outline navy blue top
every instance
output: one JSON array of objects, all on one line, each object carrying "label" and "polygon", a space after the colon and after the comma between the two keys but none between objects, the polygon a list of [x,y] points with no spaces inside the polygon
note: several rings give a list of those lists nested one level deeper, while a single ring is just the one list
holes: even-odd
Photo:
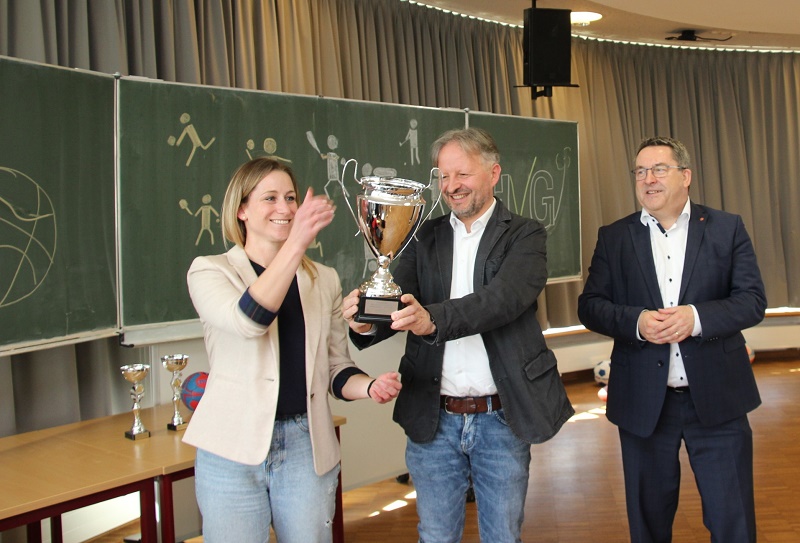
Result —
[{"label": "navy blue top", "polygon": [[[268,327],[275,318],[279,317],[280,380],[277,410],[277,418],[307,413],[307,394],[305,364],[305,321],[296,276],[295,276],[277,313],[271,311],[258,304],[249,293],[249,289],[245,291],[239,301],[239,308],[255,322]],[[343,370],[335,377],[332,389],[335,396],[343,400],[342,388],[351,375],[365,373],[357,368],[351,367]],[[251,261],[252,266],[257,275],[261,275],[266,268]]]}]

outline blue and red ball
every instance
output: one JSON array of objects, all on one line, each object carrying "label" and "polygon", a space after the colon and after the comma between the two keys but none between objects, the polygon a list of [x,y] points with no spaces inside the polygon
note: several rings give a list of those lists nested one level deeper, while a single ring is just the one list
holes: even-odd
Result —
[{"label": "blue and red ball", "polygon": [[189,410],[194,411],[203,395],[206,385],[208,377],[208,372],[196,372],[188,376],[184,381],[181,387],[181,399],[184,404]]}]

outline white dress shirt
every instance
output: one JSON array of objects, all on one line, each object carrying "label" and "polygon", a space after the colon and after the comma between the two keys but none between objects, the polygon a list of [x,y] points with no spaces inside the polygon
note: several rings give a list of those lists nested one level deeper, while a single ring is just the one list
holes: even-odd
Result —
[{"label": "white dress shirt", "polygon": [[[666,308],[676,307],[679,303],[679,299],[685,256],[690,214],[690,202],[687,197],[687,201],[677,220],[668,230],[664,230],[658,221],[643,208],[640,219],[643,224],[649,226],[652,251],[660,291],[663,303]],[[689,386],[679,344],[670,342],[670,361],[667,385],[673,387]],[[698,314],[694,306],[690,305],[694,313],[694,328],[691,336],[699,336],[702,331]]]},{"label": "white dress shirt", "polygon": [[[498,393],[490,370],[488,356],[480,333],[445,342],[445,346],[441,388],[441,394],[460,397],[471,396],[485,396]],[[475,261],[478,247],[488,221],[495,209],[497,203],[495,199],[489,209],[473,222],[468,233],[463,222],[451,213],[450,222],[454,232],[452,276],[450,298],[460,298],[474,292],[473,280]]]}]

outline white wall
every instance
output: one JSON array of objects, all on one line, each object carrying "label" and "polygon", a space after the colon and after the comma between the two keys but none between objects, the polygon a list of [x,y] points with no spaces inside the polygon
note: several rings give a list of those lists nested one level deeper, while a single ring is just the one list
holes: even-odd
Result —
[{"label": "white wall", "polygon": [[[342,486],[345,491],[390,478],[406,472],[404,457],[405,451],[405,433],[392,419],[393,403],[379,405],[369,399],[350,402],[331,400],[333,414],[347,417],[347,423],[340,428],[342,455]],[[405,346],[405,333],[395,336],[377,345],[361,351],[350,345],[351,356],[361,369],[374,376],[390,371],[396,371]]]},{"label": "white wall", "polygon": [[755,327],[742,331],[745,337],[748,345],[754,350],[757,356],[758,351],[783,350],[800,348],[800,316],[776,316],[774,317],[767,317],[762,323]]},{"label": "white wall", "polygon": [[[565,335],[547,336],[547,343],[557,356],[559,370],[562,374],[592,368],[597,362],[609,358],[614,342],[607,337],[587,331]],[[782,350],[796,348],[800,348],[800,316],[769,316],[757,326],[742,331],[748,344],[756,353],[756,357],[759,351]]]}]

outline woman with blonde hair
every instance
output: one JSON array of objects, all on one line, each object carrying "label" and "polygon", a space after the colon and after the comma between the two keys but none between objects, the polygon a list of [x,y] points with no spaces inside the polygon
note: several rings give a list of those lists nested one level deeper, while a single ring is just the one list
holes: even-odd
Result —
[{"label": "woman with blonde hair", "polygon": [[241,165],[232,176],[225,195],[222,211],[223,236],[235,245],[224,254],[196,258],[187,272],[190,296],[203,325],[210,370],[206,389],[186,431],[184,441],[198,448],[195,469],[196,496],[203,519],[203,533],[206,543],[229,541],[262,543],[270,539],[270,524],[281,543],[331,542],[340,454],[327,395],[347,400],[370,398],[380,404],[395,398],[401,386],[395,371],[372,380],[349,357],[346,323],[341,315],[342,293],[336,270],[311,261],[304,253],[319,232],[333,220],[334,208],[331,201],[308,190],[302,205],[298,205],[296,180],[290,167],[270,158],[258,158]]}]

